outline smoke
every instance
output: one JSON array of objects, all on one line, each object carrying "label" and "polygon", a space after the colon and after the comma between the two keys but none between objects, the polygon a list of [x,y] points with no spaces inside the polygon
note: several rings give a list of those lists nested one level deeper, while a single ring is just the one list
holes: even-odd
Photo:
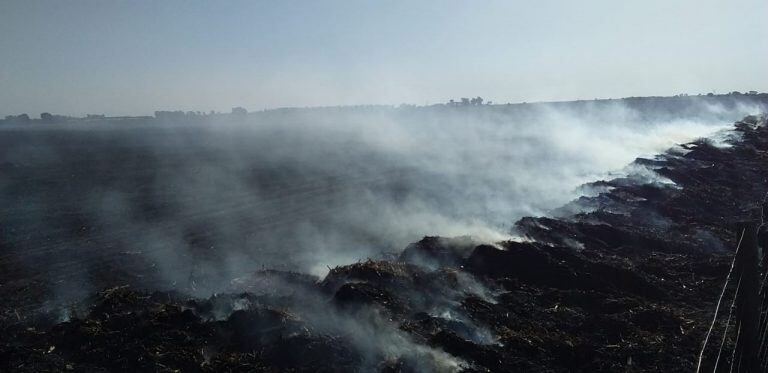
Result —
[{"label": "smoke", "polygon": [[[404,362],[417,371],[459,371],[467,364],[438,348],[430,347],[416,340],[401,328],[400,319],[375,303],[361,307],[337,303],[332,296],[337,287],[332,285],[329,293],[310,283],[311,278],[290,278],[296,274],[265,271],[240,280],[233,289],[237,291],[248,290],[253,302],[243,298],[224,296],[211,298],[215,306],[211,312],[217,320],[227,319],[236,309],[247,309],[259,306],[262,299],[279,299],[277,306],[288,311],[293,319],[300,321],[315,335],[340,336],[348,346],[360,355],[362,371],[374,371],[381,362]],[[483,327],[478,327],[461,315],[450,313],[447,304],[458,304],[461,295],[478,290],[479,284],[472,283],[472,279],[460,280],[453,288],[448,282],[435,284],[428,302],[441,307],[444,319],[455,319],[452,323],[464,327],[459,331],[474,339],[495,343],[491,333]],[[392,290],[395,298],[420,303],[418,296],[408,296],[414,290],[407,287]],[[426,304],[418,304],[415,309],[421,309]]]},{"label": "smoke", "polygon": [[6,213],[0,218],[3,248],[17,257],[27,271],[56,284],[62,294],[67,287],[84,288],[117,280],[161,288],[177,288],[203,295],[222,290],[235,277],[266,267],[324,275],[328,268],[397,250],[425,235],[470,235],[483,242],[509,238],[509,227],[522,216],[543,214],[579,196],[578,185],[618,172],[638,156],[656,154],[674,145],[727,129],[731,122],[761,109],[749,105],[691,99],[682,108],[620,100],[576,103],[414,108],[366,107],[274,110],[237,118],[213,117],[204,123],[66,124],[45,129],[3,129],[1,196]]}]

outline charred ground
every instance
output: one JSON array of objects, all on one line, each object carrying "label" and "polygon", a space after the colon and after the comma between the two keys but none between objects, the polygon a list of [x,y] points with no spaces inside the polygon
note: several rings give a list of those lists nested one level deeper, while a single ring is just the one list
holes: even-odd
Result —
[{"label": "charred ground", "polygon": [[[0,347],[0,363],[5,371],[413,371],[438,370],[492,371],[692,371],[736,242],[734,224],[762,202],[768,187],[768,128],[762,118],[749,117],[735,124],[736,137],[727,148],[703,140],[685,145],[653,159],[637,159],[636,164],[650,167],[665,179],[649,184],[629,177],[594,183],[588,187],[600,192],[563,207],[561,217],[523,218],[514,227],[523,240],[487,244],[467,238],[426,237],[389,260],[370,260],[334,268],[323,278],[285,271],[261,270],[235,280],[226,292],[204,300],[177,292],[147,292],[128,285],[106,289],[66,308],[39,313],[24,311],[31,298],[43,295],[33,282],[3,282],[0,292],[4,301]],[[3,275],[11,279],[22,278],[9,256],[0,264]],[[710,350],[705,359],[705,366],[715,362]],[[107,265],[99,276],[111,277]]]}]

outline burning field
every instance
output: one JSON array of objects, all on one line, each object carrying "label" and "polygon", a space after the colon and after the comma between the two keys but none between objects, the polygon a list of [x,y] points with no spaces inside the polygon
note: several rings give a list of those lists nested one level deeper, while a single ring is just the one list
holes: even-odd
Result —
[{"label": "burning field", "polygon": [[[726,141],[698,140],[674,147],[657,156],[636,159],[623,175],[583,185],[583,196],[542,217],[522,217],[508,234],[495,240],[487,236],[426,237],[406,246],[342,264],[313,257],[305,262],[328,264],[324,270],[303,263],[255,266],[246,254],[221,258],[216,233],[201,227],[179,233],[187,244],[186,265],[152,264],[141,246],[124,246],[134,238],[150,241],[156,229],[169,229],[162,218],[171,207],[152,202],[145,206],[140,227],[131,219],[116,221],[115,225],[134,223],[124,230],[100,228],[76,213],[61,212],[54,228],[82,236],[82,251],[70,251],[68,260],[46,261],[57,245],[30,232],[20,232],[9,218],[4,228],[0,260],[0,295],[4,302],[0,315],[0,371],[265,371],[269,372],[548,371],[693,371],[738,239],[734,224],[749,217],[744,214],[762,204],[768,188],[768,128],[763,117],[749,116],[734,125]],[[244,222],[285,234],[282,247],[306,245],[265,214]],[[136,173],[136,201],[166,199],[161,189],[143,190],[140,186],[157,175]],[[329,199],[338,191],[330,180],[327,185],[293,185],[297,196],[315,196],[320,188]],[[390,168],[388,179],[408,190],[408,181],[423,175],[407,168]],[[313,216],[314,210],[299,203],[285,219],[311,217],[317,222],[333,218],[338,210]],[[355,229],[356,239],[344,243],[374,242],[389,245],[366,230]],[[704,351],[703,367],[712,370],[718,355],[716,347]],[[11,162],[0,164],[3,175],[17,177],[22,166]],[[223,274],[194,263],[210,263],[236,270]],[[78,194],[77,181],[62,187],[61,195]],[[728,346],[735,342],[715,332],[712,338]],[[226,245],[249,245],[248,235]],[[36,207],[17,203],[18,211],[34,211]],[[33,182],[11,186],[20,189],[37,187]],[[101,247],[106,241],[120,247],[108,251]],[[75,169],[55,171],[82,177]],[[234,226],[241,215],[227,215]],[[216,209],[197,213],[217,216]],[[193,226],[195,215],[185,215]],[[28,265],[38,259],[40,267]],[[365,184],[375,175],[365,175]]]},{"label": "burning field", "polygon": [[0,372],[416,372],[661,372],[768,373],[768,1],[378,1],[0,0]]}]

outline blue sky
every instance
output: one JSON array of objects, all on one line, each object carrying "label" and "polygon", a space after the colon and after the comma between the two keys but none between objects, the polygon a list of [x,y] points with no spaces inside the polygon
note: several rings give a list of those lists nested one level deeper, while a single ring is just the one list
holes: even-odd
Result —
[{"label": "blue sky", "polygon": [[740,90],[768,91],[768,0],[520,1],[59,1],[5,0],[0,3],[0,115],[26,112],[35,117],[42,111],[66,114],[149,114],[156,110],[227,110],[239,105],[255,110],[278,107],[370,104],[433,103],[463,96],[478,96],[498,102],[580,99]]}]

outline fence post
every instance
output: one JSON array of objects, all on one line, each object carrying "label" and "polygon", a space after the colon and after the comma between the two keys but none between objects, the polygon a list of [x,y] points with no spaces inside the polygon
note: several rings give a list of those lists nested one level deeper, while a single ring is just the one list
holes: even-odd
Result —
[{"label": "fence post", "polygon": [[736,317],[739,332],[736,347],[736,359],[735,366],[739,367],[737,372],[758,372],[760,368],[758,356],[760,334],[759,329],[761,306],[759,291],[760,291],[760,273],[759,266],[760,260],[758,252],[758,234],[759,222],[755,221],[739,222],[736,227],[738,232],[744,232],[742,243],[736,258],[737,278],[742,279],[736,302]]}]

